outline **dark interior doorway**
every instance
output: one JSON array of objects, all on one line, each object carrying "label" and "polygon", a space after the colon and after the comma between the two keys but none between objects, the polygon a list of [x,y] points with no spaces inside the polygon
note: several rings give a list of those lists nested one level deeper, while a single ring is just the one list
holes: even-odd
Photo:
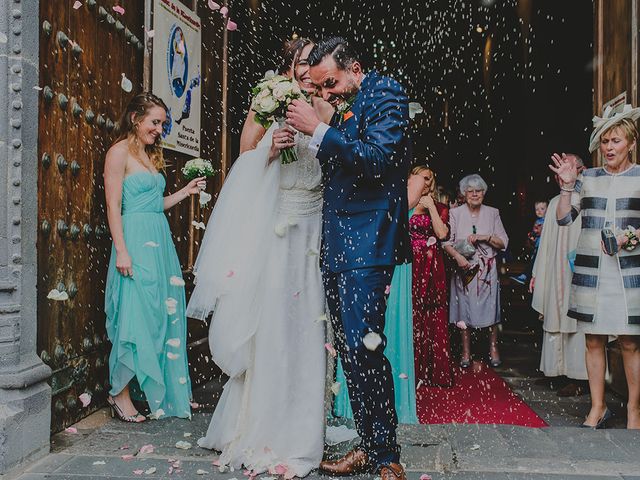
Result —
[{"label": "dark interior doorway", "polygon": [[413,125],[415,163],[427,163],[436,171],[439,183],[453,191],[463,175],[476,172],[482,175],[490,186],[486,203],[499,208],[512,241],[511,253],[518,256],[534,217],[532,204],[537,198],[551,198],[558,191],[547,169],[550,153],[557,151],[575,152],[586,159],[592,112],[593,56],[593,3],[544,0],[444,0],[377,2],[363,2],[352,0],[290,2],[247,0],[232,7],[241,28],[230,37],[230,130],[232,159],[237,156],[240,130],[249,104],[249,90],[267,70],[274,68],[281,43],[294,33],[303,36],[343,35],[353,40],[360,49],[365,66],[396,77],[408,90],[411,100],[422,104],[426,112],[415,117]]}]

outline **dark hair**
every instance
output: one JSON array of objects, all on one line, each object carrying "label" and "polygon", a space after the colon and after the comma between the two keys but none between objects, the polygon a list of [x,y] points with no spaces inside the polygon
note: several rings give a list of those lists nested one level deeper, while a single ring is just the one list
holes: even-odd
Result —
[{"label": "dark hair", "polygon": [[[143,92],[133,97],[127,105],[118,122],[116,130],[116,143],[127,138],[129,142],[129,148],[132,153],[136,151],[133,147],[136,137],[137,123],[148,114],[149,110],[154,107],[161,107],[168,113],[168,108],[162,99],[155,95],[149,92]],[[153,144],[145,146],[145,150],[155,168],[159,170],[164,169],[164,161],[161,144],[161,137],[159,136]]]},{"label": "dark hair", "polygon": [[278,69],[278,73],[283,74],[290,70],[297,62],[304,47],[312,43],[311,39],[304,37],[296,37],[285,42],[283,48],[281,56],[281,63]]},{"label": "dark hair", "polygon": [[337,66],[341,70],[346,70],[350,68],[354,62],[358,61],[358,57],[356,53],[349,43],[345,38],[336,36],[324,39],[316,43],[309,55],[308,62],[310,66],[316,66],[328,55],[332,56]]}]

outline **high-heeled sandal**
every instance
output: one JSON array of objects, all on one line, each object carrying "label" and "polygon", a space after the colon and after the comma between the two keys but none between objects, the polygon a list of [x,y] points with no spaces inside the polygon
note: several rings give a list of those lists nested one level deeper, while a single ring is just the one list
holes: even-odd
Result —
[{"label": "high-heeled sandal", "polygon": [[[107,398],[107,402],[110,408],[111,416],[113,418],[117,418],[123,422],[132,423],[142,423],[147,419],[137,411],[134,415],[127,416],[115,402],[111,397]],[[143,420],[138,420],[139,416],[143,418]]]},{"label": "high-heeled sandal", "polygon": [[579,428],[588,428],[596,430],[598,429],[602,429],[606,428],[606,425],[609,420],[613,417],[613,412],[606,408],[606,409],[602,417],[600,418],[595,426],[589,425],[585,423],[581,424]]}]

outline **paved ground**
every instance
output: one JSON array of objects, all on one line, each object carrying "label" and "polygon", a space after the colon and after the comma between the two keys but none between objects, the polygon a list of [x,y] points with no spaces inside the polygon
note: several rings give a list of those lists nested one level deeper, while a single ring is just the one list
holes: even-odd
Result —
[{"label": "paved ground", "polygon": [[[399,430],[399,439],[403,447],[402,460],[406,465],[411,480],[419,480],[424,473],[435,479],[553,480],[558,479],[640,479],[640,432],[625,431],[625,404],[612,394],[608,394],[608,405],[616,414],[611,429],[596,431],[576,428],[583,420],[589,405],[589,395],[562,399],[549,387],[536,384],[539,353],[540,325],[536,319],[521,309],[511,308],[502,335],[502,354],[505,362],[499,372],[515,390],[551,427],[534,429],[501,425],[458,425],[402,426]],[[208,407],[189,421],[173,419],[146,422],[141,425],[132,425],[109,419],[104,409],[76,425],[78,434],[62,433],[52,437],[52,454],[20,475],[19,480],[51,479],[55,480],[72,479],[207,478],[222,480],[244,480],[243,471],[220,473],[212,463],[218,456],[196,446],[196,439],[206,431],[213,405],[220,389],[220,383],[212,383],[197,392],[198,400],[208,403]],[[327,455],[336,455],[349,449],[350,443],[327,448]],[[186,451],[175,447],[177,441],[187,441],[195,445]],[[154,453],[138,453],[141,446],[154,445]],[[179,461],[180,472],[169,473],[171,462]],[[485,348],[481,339],[476,342],[478,357]],[[330,478],[312,474],[310,480]],[[122,455],[134,455],[131,460],[123,460]],[[155,467],[155,473],[144,473]]]}]

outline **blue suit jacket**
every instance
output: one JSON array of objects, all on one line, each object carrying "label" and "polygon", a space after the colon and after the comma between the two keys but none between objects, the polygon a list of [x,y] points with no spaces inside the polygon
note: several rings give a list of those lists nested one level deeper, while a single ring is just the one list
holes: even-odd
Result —
[{"label": "blue suit jacket", "polygon": [[354,115],[342,122],[342,115],[335,115],[322,141],[317,156],[322,167],[324,192],[322,258],[324,267],[333,272],[340,272],[357,268],[394,265],[410,261],[410,244],[408,228],[407,178],[411,160],[411,147],[408,131],[409,121],[407,97],[401,85],[393,79],[371,72],[365,76],[351,110]]}]

